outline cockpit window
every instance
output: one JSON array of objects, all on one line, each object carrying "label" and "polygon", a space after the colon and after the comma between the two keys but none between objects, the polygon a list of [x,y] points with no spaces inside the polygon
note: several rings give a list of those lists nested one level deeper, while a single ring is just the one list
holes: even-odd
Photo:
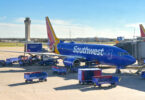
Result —
[{"label": "cockpit window", "polygon": [[129,53],[125,52],[118,52],[118,55],[121,56],[129,55]]}]

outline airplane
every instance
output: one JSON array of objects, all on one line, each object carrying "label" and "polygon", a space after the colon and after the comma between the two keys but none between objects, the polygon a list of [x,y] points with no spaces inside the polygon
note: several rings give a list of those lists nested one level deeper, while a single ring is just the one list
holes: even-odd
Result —
[{"label": "airplane", "polygon": [[132,64],[136,62],[136,59],[132,56],[125,50],[122,49],[115,46],[104,45],[96,44],[84,44],[72,42],[67,42],[59,40],[60,39],[56,36],[50,21],[48,17],[46,17],[46,23],[47,33],[49,41],[49,45],[50,50],[58,56],[63,56],[63,62],[65,66],[80,66],[81,61],[86,63],[86,65],[90,65],[95,62],[97,64],[102,64],[116,66],[116,73],[121,73],[120,69],[124,68],[127,66]]}]

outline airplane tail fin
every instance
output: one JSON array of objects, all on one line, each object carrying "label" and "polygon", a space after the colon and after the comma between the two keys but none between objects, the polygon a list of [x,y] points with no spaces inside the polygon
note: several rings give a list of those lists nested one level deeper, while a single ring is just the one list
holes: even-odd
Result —
[{"label": "airplane tail fin", "polygon": [[48,43],[50,50],[52,50],[54,52],[59,54],[59,52],[57,48],[57,45],[60,41],[56,36],[50,21],[48,17],[46,17],[46,25],[48,38],[49,40],[48,39],[49,43],[49,45]]},{"label": "airplane tail fin", "polygon": [[140,26],[140,29],[141,37],[145,37],[145,30],[142,24],[138,25]]}]

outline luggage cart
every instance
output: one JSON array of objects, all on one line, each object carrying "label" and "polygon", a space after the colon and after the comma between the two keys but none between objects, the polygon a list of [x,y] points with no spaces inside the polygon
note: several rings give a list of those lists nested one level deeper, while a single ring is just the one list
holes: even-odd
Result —
[{"label": "luggage cart", "polygon": [[0,60],[0,66],[5,66],[6,64],[5,60]]},{"label": "luggage cart", "polygon": [[34,79],[39,79],[39,81],[47,81],[48,74],[45,72],[27,72],[29,73],[24,73],[24,78],[26,83],[33,82]]},{"label": "luggage cart", "polygon": [[81,85],[88,84],[92,84],[93,82],[92,81],[92,77],[95,76],[101,76],[102,74],[102,70],[98,68],[82,68],[78,70],[78,76],[79,84],[83,84]]},{"label": "luggage cart", "polygon": [[141,76],[143,78],[145,78],[145,71],[142,71]]},{"label": "luggage cart", "polygon": [[7,58],[5,64],[8,65],[13,65],[13,64],[18,62],[20,60],[16,57],[14,58]]},{"label": "luggage cart", "polygon": [[18,57],[19,61],[18,61],[20,66],[31,65],[30,61],[28,56],[20,56]]},{"label": "luggage cart", "polygon": [[116,86],[117,84],[118,81],[119,83],[119,78],[114,76],[108,75],[104,76],[93,76],[92,81],[94,85],[94,86],[98,86],[100,88],[102,84],[111,84],[111,86]]},{"label": "luggage cart", "polygon": [[6,64],[8,66],[12,66],[13,64],[11,61],[11,59],[6,59],[5,65]]},{"label": "luggage cart", "polygon": [[50,57],[46,55],[42,55],[41,57],[41,61],[39,63],[40,65],[45,66],[56,66],[58,63],[57,59],[55,58]]},{"label": "luggage cart", "polygon": [[67,68],[58,66],[52,66],[52,70],[54,75],[55,73],[60,75],[61,74],[66,74],[67,72]]}]

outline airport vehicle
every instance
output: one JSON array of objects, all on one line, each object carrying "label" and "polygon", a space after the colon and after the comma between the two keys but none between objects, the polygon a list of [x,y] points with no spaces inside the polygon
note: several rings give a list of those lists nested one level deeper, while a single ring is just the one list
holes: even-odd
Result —
[{"label": "airport vehicle", "polygon": [[119,83],[119,78],[111,75],[106,75],[104,76],[93,76],[92,81],[95,87],[96,86],[101,87],[102,84],[111,84],[111,86],[116,86],[117,84],[118,81]]},{"label": "airport vehicle", "polygon": [[22,55],[18,57],[19,61],[19,64],[20,66],[31,65],[39,63],[40,60],[38,56],[36,55],[32,56],[34,55],[28,56],[24,56]]},{"label": "airport vehicle", "polygon": [[7,58],[5,63],[7,64],[5,65],[13,65],[13,64],[18,62],[20,60],[16,57],[12,58]]},{"label": "airport vehicle", "polygon": [[144,78],[145,78],[145,71],[142,71],[141,73],[141,77]]},{"label": "airport vehicle", "polygon": [[0,60],[0,66],[5,66],[6,64],[5,60]]},{"label": "airport vehicle", "polygon": [[78,76],[79,84],[87,84],[91,83],[92,85],[92,77],[95,76],[101,76],[102,74],[102,73],[101,69],[97,68],[85,68],[83,69],[79,69],[78,72]]},{"label": "airport vehicle", "polygon": [[39,56],[35,55],[31,55],[29,58],[30,65],[31,64],[37,64],[41,61],[40,60]]},{"label": "airport vehicle", "polygon": [[49,40],[49,47],[52,52],[56,54],[53,56],[58,56],[62,58],[63,58],[63,62],[65,66],[80,66],[81,61],[86,63],[86,65],[92,65],[90,64],[96,62],[96,64],[105,64],[110,65],[117,66],[116,73],[121,73],[120,70],[120,69],[132,64],[135,63],[136,59],[130,55],[127,51],[122,49],[115,46],[104,45],[92,44],[84,44],[72,42],[65,42],[58,39],[55,34],[49,19],[47,16],[46,19],[47,33]]},{"label": "airport vehicle", "polygon": [[45,72],[26,72],[28,73],[24,73],[24,78],[26,83],[31,82],[33,82],[34,79],[39,79],[39,81],[47,81],[48,74]]},{"label": "airport vehicle", "polygon": [[30,61],[28,56],[22,56],[24,55],[18,57],[19,61],[19,64],[20,66],[31,65]]},{"label": "airport vehicle", "polygon": [[67,72],[67,68],[59,66],[52,66],[52,70],[55,75],[55,73],[58,74],[66,74]]},{"label": "airport vehicle", "polygon": [[58,63],[57,59],[50,57],[42,55],[44,56],[41,57],[41,61],[38,63],[43,66],[53,65],[57,65]]}]

